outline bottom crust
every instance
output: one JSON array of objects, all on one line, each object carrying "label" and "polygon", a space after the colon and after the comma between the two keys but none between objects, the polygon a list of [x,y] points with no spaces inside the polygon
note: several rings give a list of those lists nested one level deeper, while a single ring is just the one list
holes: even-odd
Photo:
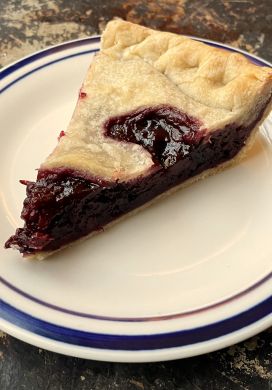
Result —
[{"label": "bottom crust", "polygon": [[[208,177],[216,174],[222,171],[231,166],[235,165],[241,161],[253,146],[259,128],[264,120],[263,118],[252,131],[245,145],[237,155],[233,158],[213,168],[206,170],[198,175],[194,176],[178,185],[163,193],[157,196],[150,201],[139,207],[125,214],[113,221],[103,226],[103,230],[110,228],[124,219],[132,216],[142,210],[156,202],[172,194],[177,191],[190,185],[198,181]],[[89,238],[101,232],[101,230],[95,231],[55,250],[51,251],[36,252],[35,254],[25,255],[24,259],[42,260],[51,255],[57,252]],[[266,111],[268,113],[270,109],[270,104]]]}]

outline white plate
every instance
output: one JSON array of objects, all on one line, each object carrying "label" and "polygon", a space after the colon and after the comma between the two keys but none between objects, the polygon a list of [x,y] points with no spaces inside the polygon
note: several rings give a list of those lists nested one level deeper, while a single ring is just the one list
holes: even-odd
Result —
[{"label": "white plate", "polygon": [[[24,261],[16,251],[2,249],[4,242],[22,222],[19,216],[26,189],[18,183],[19,179],[35,179],[35,169],[55,145],[59,132],[67,126],[77,98],[79,88],[89,64],[99,47],[99,36],[66,43],[37,53],[7,67],[1,73],[0,131],[1,187],[0,221],[1,225],[0,290],[0,329],[31,344],[68,355],[101,360],[131,362],[164,360],[191,356],[215,350],[240,341],[272,325],[271,307],[272,209],[272,124],[267,120],[250,155],[241,164],[179,192],[98,236],[57,254],[44,262]],[[248,54],[251,59],[259,64],[267,63]]]}]

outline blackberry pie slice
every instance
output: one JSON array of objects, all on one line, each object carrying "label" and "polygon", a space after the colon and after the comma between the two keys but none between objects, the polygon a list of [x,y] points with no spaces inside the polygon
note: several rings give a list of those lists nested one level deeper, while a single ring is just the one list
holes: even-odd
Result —
[{"label": "blackberry pie slice", "polygon": [[173,33],[155,31],[141,26],[118,20],[109,22],[102,37],[102,48],[91,65],[81,89],[75,111],[67,130],[61,133],[57,146],[39,168],[36,182],[21,181],[26,185],[27,194],[21,216],[25,223],[5,244],[6,248],[16,248],[26,257],[42,258],[75,241],[101,230],[131,211],[144,206],[160,196],[218,171],[240,159],[252,144],[258,128],[271,108],[272,72],[270,68],[256,66],[242,55],[210,46]]}]

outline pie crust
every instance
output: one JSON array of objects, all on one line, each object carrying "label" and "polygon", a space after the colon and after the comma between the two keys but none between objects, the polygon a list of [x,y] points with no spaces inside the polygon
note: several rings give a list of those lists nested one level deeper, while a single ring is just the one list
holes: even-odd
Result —
[{"label": "pie crust", "polygon": [[[271,109],[272,81],[272,72],[271,68],[256,66],[243,55],[216,48],[180,35],[156,31],[121,20],[110,21],[102,36],[102,45],[100,53],[96,56],[89,69],[80,91],[77,105],[67,130],[60,135],[57,146],[40,167],[35,188],[39,186],[40,180],[60,176],[79,178],[98,186],[115,191],[118,184],[123,192],[127,185],[128,191],[133,190],[133,185],[137,186],[137,190],[158,176],[173,174],[176,165],[181,171],[185,166],[189,173],[183,177],[182,172],[177,175],[178,179],[160,190],[158,185],[154,194],[141,201],[133,203],[130,210],[127,205],[123,211],[108,219],[103,219],[103,229],[113,223],[175,190],[217,172],[241,159],[253,143],[258,128]],[[163,134],[167,145],[173,143],[173,131],[178,129],[180,139],[174,142],[176,147],[183,142],[186,151],[182,154],[178,147],[177,158],[168,169],[157,160],[157,148],[150,149],[145,140],[138,135],[148,131],[154,147],[158,133]],[[57,247],[27,250],[27,240],[24,247],[18,242],[18,232],[6,242],[6,246],[18,249],[27,257],[43,258],[55,251]],[[93,234],[101,228],[98,223],[81,234],[72,238],[71,242]],[[203,161],[197,165],[193,160],[197,155],[198,148],[211,156],[209,162]],[[216,145],[223,145],[225,157],[220,158],[220,150],[215,153],[217,159],[213,162],[210,143]],[[27,208],[31,194],[26,200],[22,215],[26,222],[25,228],[30,225]],[[130,125],[135,139],[127,137]],[[58,207],[57,197],[49,207]],[[196,168],[188,169],[188,163],[195,164]],[[71,243],[61,242],[60,248]],[[36,234],[34,226],[32,222],[33,238]],[[172,122],[171,115],[178,120]],[[226,148],[222,139],[226,137]],[[43,225],[43,230],[50,234]],[[173,122],[175,128],[172,132]],[[160,139],[156,145],[160,145]]]}]

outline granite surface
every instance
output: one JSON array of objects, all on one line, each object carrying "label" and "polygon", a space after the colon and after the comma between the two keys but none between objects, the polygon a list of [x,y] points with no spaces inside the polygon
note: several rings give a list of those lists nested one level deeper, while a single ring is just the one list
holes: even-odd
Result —
[{"label": "granite surface", "polygon": [[[4,66],[30,53],[56,43],[100,33],[108,20],[117,17],[159,29],[188,34],[220,41],[239,47],[272,61],[272,0],[231,1],[217,0],[152,0],[148,1],[136,0],[113,0],[109,1],[89,0],[21,0],[0,0],[0,66]],[[124,389],[132,390],[157,389],[166,390],[179,389],[186,390],[231,389],[272,390],[272,330],[270,329],[242,343],[223,350],[198,357],[170,362],[147,364],[122,364],[104,363],[63,356],[39,349],[26,344],[0,332],[0,390],[79,389],[85,390]]]},{"label": "granite surface", "polygon": [[118,17],[153,28],[192,35],[224,42],[243,49],[261,56],[268,60],[272,61],[272,47],[271,43],[272,31],[272,0],[151,0],[147,1],[139,0],[108,0],[104,1],[96,0],[0,0],[0,65],[5,65],[23,56],[50,45],[77,38],[99,33],[102,31],[107,21]]}]

